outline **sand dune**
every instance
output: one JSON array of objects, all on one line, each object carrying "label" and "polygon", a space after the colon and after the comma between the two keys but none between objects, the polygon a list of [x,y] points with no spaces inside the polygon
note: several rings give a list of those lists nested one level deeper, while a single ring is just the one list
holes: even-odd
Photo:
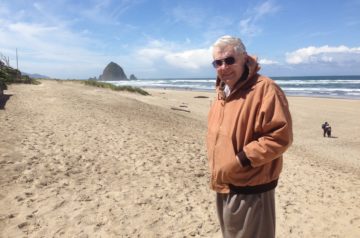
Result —
[{"label": "sand dune", "polygon": [[[0,116],[0,237],[221,237],[215,211],[215,194],[209,190],[205,142],[206,128],[206,116],[213,94],[201,92],[162,90],[148,90],[153,96],[143,96],[95,88],[72,82],[43,81],[41,85],[12,85],[6,93],[12,94]],[[277,237],[360,237],[360,172],[360,125],[357,120],[360,116],[360,101],[304,98],[290,98],[295,130],[294,146],[286,153],[284,169],[277,192]],[[323,138],[320,126],[327,119],[333,128],[334,138]]]}]

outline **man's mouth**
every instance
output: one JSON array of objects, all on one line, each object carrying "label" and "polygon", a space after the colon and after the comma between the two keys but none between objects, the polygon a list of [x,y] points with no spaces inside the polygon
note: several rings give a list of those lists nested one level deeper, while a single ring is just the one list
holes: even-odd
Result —
[{"label": "man's mouth", "polygon": [[230,77],[234,74],[231,72],[229,73],[228,73],[221,75],[225,78]]}]

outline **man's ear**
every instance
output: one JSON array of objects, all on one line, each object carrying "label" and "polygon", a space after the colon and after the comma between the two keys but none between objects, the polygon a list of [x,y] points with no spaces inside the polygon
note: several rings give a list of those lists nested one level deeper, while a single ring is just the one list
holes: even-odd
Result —
[{"label": "man's ear", "polygon": [[247,64],[248,60],[248,56],[249,57],[247,53],[245,52],[241,54],[242,59],[245,64]]},{"label": "man's ear", "polygon": [[260,70],[260,66],[258,62],[257,63],[257,59],[258,57],[254,55],[248,55],[246,61],[247,66],[249,67],[250,73],[255,73],[259,71]]}]

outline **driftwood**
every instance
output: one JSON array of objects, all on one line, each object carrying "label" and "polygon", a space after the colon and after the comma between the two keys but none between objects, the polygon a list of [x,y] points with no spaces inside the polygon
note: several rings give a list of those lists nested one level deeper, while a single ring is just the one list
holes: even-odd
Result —
[{"label": "driftwood", "polygon": [[207,96],[196,96],[193,98],[210,98]]},{"label": "driftwood", "polygon": [[171,107],[172,110],[182,111],[190,113],[190,110],[186,110],[181,108]]}]

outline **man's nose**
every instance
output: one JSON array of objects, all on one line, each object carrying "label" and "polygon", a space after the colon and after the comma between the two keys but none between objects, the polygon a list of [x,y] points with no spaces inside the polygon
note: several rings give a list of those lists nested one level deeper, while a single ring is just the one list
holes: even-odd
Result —
[{"label": "man's nose", "polygon": [[223,61],[221,65],[221,66],[218,67],[219,70],[224,70],[228,68],[228,65]]}]

